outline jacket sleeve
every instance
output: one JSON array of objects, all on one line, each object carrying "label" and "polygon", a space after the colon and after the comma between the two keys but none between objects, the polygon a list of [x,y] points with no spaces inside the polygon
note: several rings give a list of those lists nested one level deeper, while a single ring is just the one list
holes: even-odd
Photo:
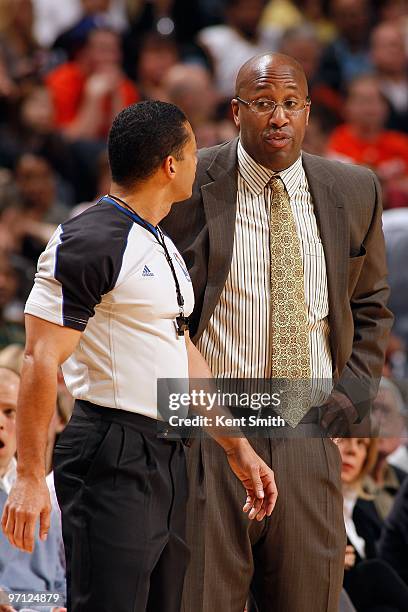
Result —
[{"label": "jacket sleeve", "polygon": [[376,396],[384,362],[384,358],[390,331],[393,321],[393,317],[386,305],[389,295],[384,238],[382,228],[382,213],[381,188],[375,175],[371,172],[373,197],[375,201],[374,211],[368,231],[363,242],[363,249],[364,261],[355,287],[350,302],[354,325],[354,334],[351,354],[336,386],[336,390],[341,392],[351,400],[359,415],[359,422],[367,413],[373,400]]}]

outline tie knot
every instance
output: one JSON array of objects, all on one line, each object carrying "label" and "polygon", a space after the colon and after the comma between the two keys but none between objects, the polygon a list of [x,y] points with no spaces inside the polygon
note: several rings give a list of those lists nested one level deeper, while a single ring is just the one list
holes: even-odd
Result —
[{"label": "tie knot", "polygon": [[268,183],[273,190],[278,192],[281,191],[281,192],[285,191],[285,187],[283,182],[280,176],[279,175],[275,175],[270,178],[269,183]]}]

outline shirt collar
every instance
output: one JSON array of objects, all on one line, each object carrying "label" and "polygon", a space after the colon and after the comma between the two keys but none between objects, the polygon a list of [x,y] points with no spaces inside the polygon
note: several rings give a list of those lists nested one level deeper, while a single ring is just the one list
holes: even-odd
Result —
[{"label": "shirt collar", "polygon": [[271,178],[275,175],[280,176],[284,184],[290,198],[294,199],[304,175],[304,170],[302,164],[302,156],[300,155],[294,163],[286,169],[279,172],[275,172],[259,164],[247,153],[239,140],[237,149],[238,161],[238,170],[244,180],[255,195],[260,195]]},{"label": "shirt collar", "polygon": [[17,475],[17,463],[15,458],[13,457],[5,474],[0,480],[0,489],[4,490],[6,493],[8,495],[15,480]]},{"label": "shirt collar", "polygon": [[353,513],[354,508],[357,501],[358,494],[354,489],[350,488],[344,488],[343,493],[343,502],[344,514],[346,518],[351,518]]}]

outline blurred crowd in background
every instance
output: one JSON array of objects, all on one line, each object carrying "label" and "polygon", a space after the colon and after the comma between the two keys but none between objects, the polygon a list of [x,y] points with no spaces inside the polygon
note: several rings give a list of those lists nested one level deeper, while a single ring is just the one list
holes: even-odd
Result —
[{"label": "blurred crowd in background", "polygon": [[[333,159],[369,166],[377,175],[383,188],[384,224],[392,295],[390,305],[396,317],[384,371],[384,380],[392,381],[379,407],[390,430],[385,437],[395,443],[379,444],[371,470],[373,481],[383,488],[385,458],[396,451],[400,468],[408,472],[408,455],[406,446],[408,309],[408,0],[66,0],[0,0],[0,352],[0,364],[18,371],[24,337],[23,306],[32,285],[38,257],[58,224],[84,209],[109,190],[109,168],[106,152],[106,139],[113,117],[124,107],[139,100],[160,99],[179,105],[185,112],[195,132],[198,147],[212,146],[237,136],[230,109],[236,73],[245,60],[261,52],[279,51],[295,57],[304,67],[309,83],[312,108],[303,150]],[[71,403],[61,378],[58,408],[50,437],[50,454],[56,436],[69,418]],[[382,523],[393,505],[389,504],[378,512]],[[396,491],[402,478],[401,473],[392,485]]]}]

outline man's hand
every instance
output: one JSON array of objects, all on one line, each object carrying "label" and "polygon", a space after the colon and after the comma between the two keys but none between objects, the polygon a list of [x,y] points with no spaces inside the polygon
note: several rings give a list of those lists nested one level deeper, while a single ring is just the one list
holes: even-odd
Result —
[{"label": "man's hand", "polygon": [[[12,606],[8,605],[9,604],[0,603],[0,612],[16,612],[16,611]],[[4,594],[5,592],[4,590],[0,588],[0,594]],[[3,602],[3,597],[2,600]]]},{"label": "man's hand", "polygon": [[[249,512],[248,516],[251,520],[255,518],[260,521],[266,516],[270,516],[274,508],[278,494],[273,472],[267,465],[256,453],[246,438],[238,438],[220,435],[220,431],[210,427],[207,431],[225,451],[231,468],[234,473],[242,483],[247,492],[247,498],[243,508],[243,512]],[[198,390],[202,389],[203,378],[208,381],[208,392],[215,392],[214,383],[210,368],[198,350],[191,341],[188,332],[185,337],[188,356],[190,383],[190,390],[196,386],[192,381],[199,380]],[[213,414],[226,414],[224,407],[212,406]],[[201,410],[206,410],[204,405]]]},{"label": "man's hand", "polygon": [[349,399],[341,393],[334,391],[331,395],[327,403],[322,406],[323,411],[323,416],[321,420],[322,427],[327,430],[329,436],[333,438],[350,436],[352,431],[352,427],[356,422],[358,415],[357,411]]},{"label": "man's hand", "polygon": [[276,503],[278,493],[273,472],[261,458],[255,452],[247,440],[242,438],[236,440],[236,444],[233,444],[231,448],[225,449],[228,461],[231,468],[234,473],[242,483],[246,490],[247,496],[243,511],[249,512],[248,516],[251,520],[255,518],[260,521],[266,516],[270,516]]},{"label": "man's hand", "polygon": [[356,556],[354,547],[352,545],[348,545],[346,546],[345,557],[345,569],[347,570],[354,566],[355,564]]},{"label": "man's hand", "polygon": [[117,66],[109,64],[96,73],[93,74],[88,78],[85,89],[85,93],[95,99],[99,99],[109,94],[114,93],[117,89],[123,76],[123,74]]},{"label": "man's hand", "polygon": [[0,604],[0,612],[18,612],[13,607],[8,605]]},{"label": "man's hand", "polygon": [[51,505],[49,491],[44,478],[38,478],[30,476],[18,476],[11,490],[3,512],[2,523],[2,527],[11,544],[27,552],[32,552],[34,547],[35,531],[36,523],[39,516],[40,524],[39,532],[41,540],[45,540],[49,531],[50,521]]}]

